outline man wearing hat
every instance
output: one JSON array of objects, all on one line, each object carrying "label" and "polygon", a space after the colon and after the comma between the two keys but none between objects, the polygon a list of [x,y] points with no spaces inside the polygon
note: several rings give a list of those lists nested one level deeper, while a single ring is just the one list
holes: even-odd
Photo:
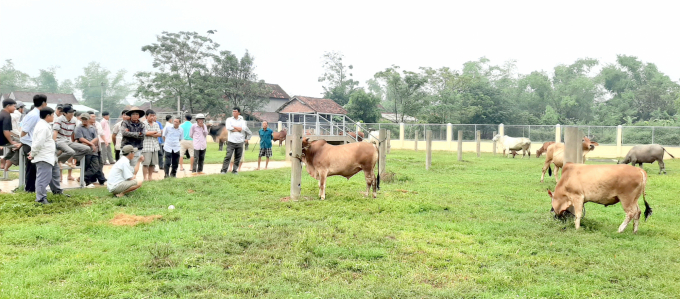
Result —
[{"label": "man wearing hat", "polygon": [[140,118],[145,115],[144,111],[134,105],[127,113],[130,119],[122,122],[120,130],[123,136],[121,146],[131,145],[137,149],[138,151],[134,153],[134,157],[130,162],[130,166],[135,165],[141,155],[143,147],[143,142],[146,135],[146,125],[140,121]]},{"label": "man wearing hat", "polygon": [[207,126],[204,124],[205,120],[204,114],[197,114],[196,119],[197,123],[192,126],[190,130],[190,136],[193,140],[194,155],[194,159],[192,167],[192,174],[203,174],[203,168],[207,145],[206,137],[208,134]]},{"label": "man wearing hat", "polygon": [[135,165],[134,170],[130,163],[135,154],[138,150],[131,145],[122,146],[121,155],[117,162],[112,167],[109,173],[109,179],[107,187],[109,192],[110,192],[118,197],[122,197],[127,193],[134,191],[142,186],[142,181],[134,180],[137,174],[141,163],[145,161],[143,155]]},{"label": "man wearing hat", "polygon": [[75,137],[79,142],[88,146],[92,149],[91,153],[85,156],[85,173],[84,177],[86,188],[93,188],[92,183],[98,181],[101,186],[107,181],[102,172],[99,157],[99,151],[98,147],[99,141],[96,129],[94,125],[95,119],[91,118],[89,113],[82,113],[79,117],[82,123],[82,125],[76,129]]}]

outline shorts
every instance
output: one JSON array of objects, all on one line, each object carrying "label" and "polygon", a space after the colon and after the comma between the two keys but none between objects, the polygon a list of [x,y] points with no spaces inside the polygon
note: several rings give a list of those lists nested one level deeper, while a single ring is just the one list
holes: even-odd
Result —
[{"label": "shorts", "polygon": [[266,156],[268,158],[272,156],[272,148],[260,148],[259,154],[258,157],[261,157]]},{"label": "shorts", "polygon": [[[139,159],[142,154],[142,153],[139,149],[138,151],[134,153],[134,157],[133,158],[130,162],[130,165],[134,168],[136,165]],[[121,154],[122,156],[122,153]]]},{"label": "shorts", "polygon": [[190,157],[193,157],[194,155],[194,149],[193,140],[182,140],[180,143],[180,156],[184,155],[187,151],[188,152]]},{"label": "shorts", "polygon": [[110,192],[114,194],[118,194],[125,191],[134,186],[137,185],[137,181],[135,180],[127,180],[117,184]]},{"label": "shorts", "polygon": [[153,151],[155,152],[144,152],[142,153],[143,157],[144,157],[143,166],[155,166],[159,165],[158,160],[158,151]]}]

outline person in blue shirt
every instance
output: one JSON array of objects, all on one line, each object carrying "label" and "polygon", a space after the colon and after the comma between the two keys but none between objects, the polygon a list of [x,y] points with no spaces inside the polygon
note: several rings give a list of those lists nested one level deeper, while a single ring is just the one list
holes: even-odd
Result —
[{"label": "person in blue shirt", "polygon": [[193,171],[194,151],[193,140],[190,133],[191,128],[193,124],[191,123],[192,117],[190,114],[186,114],[185,117],[186,121],[179,126],[183,129],[183,140],[181,141],[180,156],[180,171],[184,171],[183,162],[185,156],[191,159],[189,165],[191,171]]},{"label": "person in blue shirt", "polygon": [[272,148],[273,130],[267,127],[269,122],[265,121],[262,123],[262,127],[259,131],[260,143],[260,151],[258,157],[258,166],[256,170],[260,169],[261,158],[264,156],[266,157],[265,169],[267,169],[270,158],[272,155]]}]

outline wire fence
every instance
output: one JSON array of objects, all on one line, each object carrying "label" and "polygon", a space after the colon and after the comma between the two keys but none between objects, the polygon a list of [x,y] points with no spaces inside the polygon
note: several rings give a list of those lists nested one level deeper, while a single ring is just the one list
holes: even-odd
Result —
[{"label": "wire fence", "polygon": [[[668,146],[680,146],[680,127],[623,126],[622,127],[622,145],[657,144]],[[556,126],[548,125],[504,125],[504,134],[513,137],[526,137],[537,143],[555,140]],[[417,135],[419,140],[424,140],[426,130],[432,130],[432,140],[437,141],[447,141],[447,124],[404,124],[404,140],[415,140]],[[490,141],[493,137],[493,133],[499,131],[499,125],[483,124],[452,124],[451,140],[457,140],[459,131],[463,131],[463,141],[475,141],[475,131],[479,130],[483,141]],[[617,126],[578,126],[584,134],[592,140],[604,145],[615,145],[617,141]],[[365,126],[374,130],[385,128],[392,131],[391,139],[399,139],[399,124],[367,123]],[[565,140],[563,127],[560,131],[561,140]]]}]

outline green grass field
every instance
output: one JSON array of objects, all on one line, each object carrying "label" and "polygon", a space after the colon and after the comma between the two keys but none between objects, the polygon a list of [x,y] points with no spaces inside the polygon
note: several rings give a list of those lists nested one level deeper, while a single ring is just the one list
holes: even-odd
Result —
[{"label": "green grass field", "polygon": [[[110,197],[103,188],[69,191],[74,197],[49,197],[54,204],[39,207],[28,194],[0,195],[0,298],[219,298],[223,297],[312,298],[572,298],[595,297],[626,298],[671,298],[680,295],[680,209],[676,202],[680,187],[680,161],[667,161],[668,176],[659,176],[657,165],[645,166],[650,175],[646,197],[655,212],[648,221],[642,222],[637,236],[632,233],[632,223],[622,235],[615,232],[625,216],[620,206],[586,205],[587,213],[578,232],[572,223],[553,220],[546,188],[554,188],[554,178],[539,184],[542,159],[511,159],[466,153],[464,162],[457,162],[455,153],[434,152],[432,171],[424,170],[425,152],[394,151],[388,157],[387,170],[395,173],[392,183],[383,180],[377,199],[364,198],[360,193],[365,187],[361,173],[350,180],[334,176],[328,180],[326,201],[316,200],[317,183],[303,171],[302,192],[307,198],[294,203],[280,200],[289,195],[290,169],[156,181],[123,199]],[[109,221],[117,214],[162,215],[162,219],[132,227],[111,225]],[[173,203],[175,211],[166,209]]]}]

